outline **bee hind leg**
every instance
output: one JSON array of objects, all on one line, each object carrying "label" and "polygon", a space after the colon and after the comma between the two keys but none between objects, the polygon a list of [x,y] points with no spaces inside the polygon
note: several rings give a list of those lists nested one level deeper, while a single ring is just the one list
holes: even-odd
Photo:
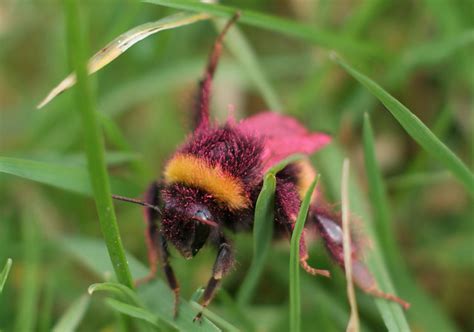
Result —
[{"label": "bee hind leg", "polygon": [[[345,268],[343,249],[343,236],[339,221],[337,217],[317,208],[312,208],[310,218],[316,225],[319,233],[324,241],[326,247],[332,259],[343,269]],[[355,246],[351,248],[352,254],[352,278],[355,284],[362,290],[370,295],[395,302],[401,305],[404,309],[408,309],[410,304],[402,299],[392,294],[386,293],[380,290],[377,285],[376,281],[371,273],[364,263],[360,259],[357,246]]]}]

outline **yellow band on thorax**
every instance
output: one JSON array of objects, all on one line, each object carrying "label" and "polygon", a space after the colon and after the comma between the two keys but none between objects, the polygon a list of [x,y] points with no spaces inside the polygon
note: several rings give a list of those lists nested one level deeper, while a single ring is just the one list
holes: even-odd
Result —
[{"label": "yellow band on thorax", "polygon": [[248,206],[250,202],[246,194],[243,186],[240,180],[224,171],[219,165],[213,166],[209,165],[204,159],[188,154],[178,154],[171,159],[166,166],[164,174],[166,183],[182,183],[186,185],[199,188],[213,195],[219,201],[227,205],[227,207],[234,210],[244,208]]}]

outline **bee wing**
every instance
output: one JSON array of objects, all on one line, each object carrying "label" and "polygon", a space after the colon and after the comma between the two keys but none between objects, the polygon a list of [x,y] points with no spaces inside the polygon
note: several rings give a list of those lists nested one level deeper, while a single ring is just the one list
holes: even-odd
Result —
[{"label": "bee wing", "polygon": [[310,132],[294,118],[272,112],[264,112],[243,120],[238,124],[238,128],[245,133],[260,137],[264,140],[264,147],[263,162],[265,170],[291,155],[299,153],[309,155],[317,151],[326,145],[331,141],[331,137],[325,133]]}]

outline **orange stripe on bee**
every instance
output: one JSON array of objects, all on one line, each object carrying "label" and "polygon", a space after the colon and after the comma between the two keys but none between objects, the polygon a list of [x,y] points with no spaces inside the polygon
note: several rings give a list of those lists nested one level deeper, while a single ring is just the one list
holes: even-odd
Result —
[{"label": "orange stripe on bee", "polygon": [[212,166],[201,158],[187,154],[178,154],[170,160],[166,166],[164,174],[166,183],[182,183],[186,185],[196,187],[204,190],[213,195],[217,200],[226,205],[232,210],[246,208],[250,202],[246,194],[243,186],[240,180],[227,173],[218,165]]},{"label": "orange stripe on bee", "polygon": [[[315,177],[316,177],[316,173],[314,169],[308,160],[302,160],[297,162],[296,162],[299,168],[299,172],[297,178],[298,179],[297,183],[298,193],[302,201],[304,198],[306,193]],[[314,202],[316,198],[317,194],[317,189],[313,193],[311,201]]]}]

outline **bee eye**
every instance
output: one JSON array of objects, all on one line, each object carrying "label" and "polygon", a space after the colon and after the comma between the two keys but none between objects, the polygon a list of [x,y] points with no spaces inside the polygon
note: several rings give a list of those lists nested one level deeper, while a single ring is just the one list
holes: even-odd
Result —
[{"label": "bee eye", "polygon": [[202,210],[197,210],[195,214],[194,213],[194,217],[205,220],[210,220],[211,218],[209,211],[204,210],[200,209]]}]

